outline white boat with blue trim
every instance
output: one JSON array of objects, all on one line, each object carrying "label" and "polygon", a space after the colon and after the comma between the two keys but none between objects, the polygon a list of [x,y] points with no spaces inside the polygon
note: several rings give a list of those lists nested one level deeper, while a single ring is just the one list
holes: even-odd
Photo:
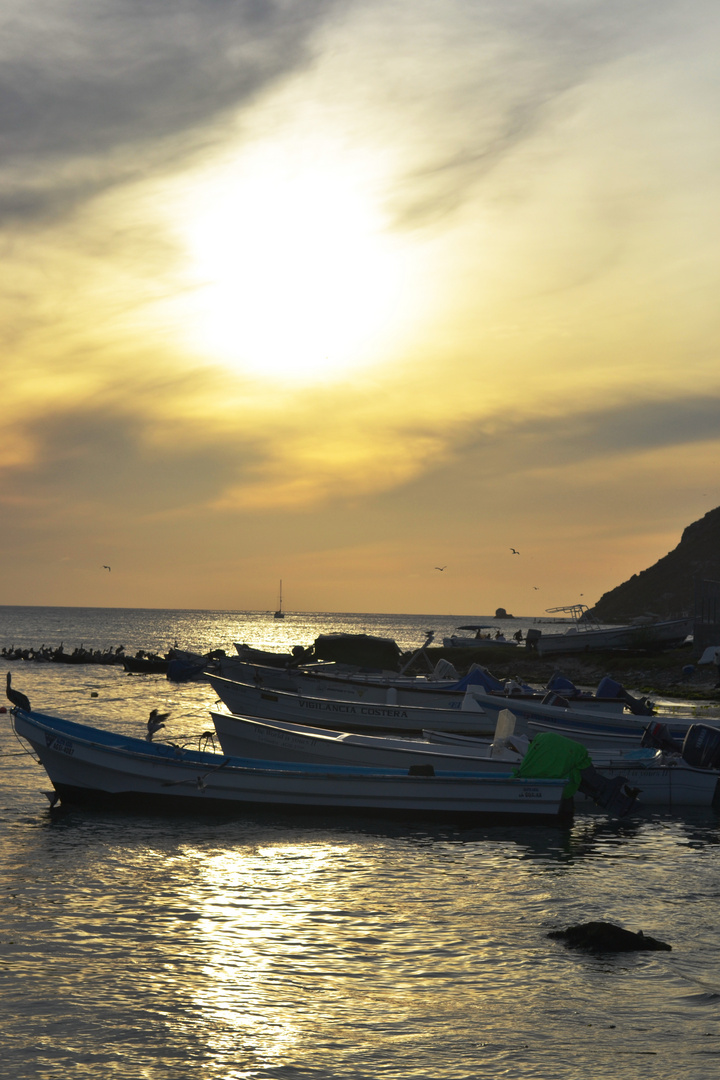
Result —
[{"label": "white boat with blue trim", "polygon": [[12,710],[15,732],[33,748],[62,804],[87,803],[132,809],[163,808],[193,812],[261,809],[364,813],[445,819],[500,821],[558,822],[567,816],[568,808],[562,797],[567,778],[540,779],[515,777],[508,771],[451,770],[438,772],[431,767],[411,768],[367,767],[271,761],[220,755],[136,738],[17,707]]}]

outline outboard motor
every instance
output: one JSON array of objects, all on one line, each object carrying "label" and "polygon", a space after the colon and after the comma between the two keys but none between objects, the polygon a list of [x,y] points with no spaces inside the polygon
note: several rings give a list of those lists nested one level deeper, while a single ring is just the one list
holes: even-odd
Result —
[{"label": "outboard motor", "polygon": [[641,747],[649,747],[661,750],[665,752],[680,754],[683,752],[683,745],[672,737],[670,730],[667,724],[656,722],[647,726],[644,730],[640,743]]},{"label": "outboard motor", "polygon": [[633,715],[641,715],[650,716],[655,714],[654,704],[647,698],[635,698],[617,682],[606,675],[598,685],[595,694],[598,699],[605,699],[622,700]]},{"label": "outboard motor", "polygon": [[622,777],[607,778],[597,771],[592,765],[580,771],[581,779],[578,790],[590,797],[599,806],[615,816],[622,817],[629,813],[634,806],[640,793],[640,789],[630,786],[626,778]]},{"label": "outboard motor", "polygon": [[560,672],[555,672],[546,685],[545,690],[559,692],[576,698],[579,694],[578,689],[572,681],[566,676]]},{"label": "outboard motor", "polygon": [[720,769],[720,729],[702,724],[693,724],[688,728],[682,747],[682,758],[690,765],[697,768]]},{"label": "outboard motor", "polygon": [[550,705],[562,708],[570,708],[570,702],[564,697],[554,691],[550,691],[542,699],[541,704],[546,705]]}]

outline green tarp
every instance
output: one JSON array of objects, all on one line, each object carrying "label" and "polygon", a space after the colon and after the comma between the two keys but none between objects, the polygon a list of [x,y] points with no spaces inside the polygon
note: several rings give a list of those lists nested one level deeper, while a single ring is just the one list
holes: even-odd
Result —
[{"label": "green tarp", "polygon": [[521,764],[514,772],[515,776],[527,778],[568,778],[568,783],[563,792],[563,798],[569,798],[574,794],[581,781],[580,772],[592,765],[587,749],[573,740],[550,732],[538,734],[533,740]]}]

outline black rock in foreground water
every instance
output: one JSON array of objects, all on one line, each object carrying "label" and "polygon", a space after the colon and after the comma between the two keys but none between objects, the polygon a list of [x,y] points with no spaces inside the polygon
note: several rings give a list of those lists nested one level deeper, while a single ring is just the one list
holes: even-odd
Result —
[{"label": "black rock in foreground water", "polygon": [[635,933],[611,923],[596,921],[569,927],[565,930],[551,931],[547,937],[563,940],[568,947],[595,952],[625,952],[642,950],[659,951],[671,951],[671,946],[650,936],[644,935],[642,931]]}]

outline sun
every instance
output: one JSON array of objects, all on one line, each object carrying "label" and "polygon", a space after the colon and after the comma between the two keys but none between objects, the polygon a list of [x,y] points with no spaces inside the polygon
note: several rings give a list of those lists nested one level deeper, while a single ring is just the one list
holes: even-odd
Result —
[{"label": "sun", "polygon": [[190,332],[196,346],[220,362],[255,376],[303,381],[344,377],[359,365],[375,362],[377,346],[396,324],[403,305],[407,257],[398,238],[393,236],[368,177],[348,161],[316,153],[292,154],[288,148],[266,147],[255,151],[200,185],[194,206],[181,230],[195,287]]}]

